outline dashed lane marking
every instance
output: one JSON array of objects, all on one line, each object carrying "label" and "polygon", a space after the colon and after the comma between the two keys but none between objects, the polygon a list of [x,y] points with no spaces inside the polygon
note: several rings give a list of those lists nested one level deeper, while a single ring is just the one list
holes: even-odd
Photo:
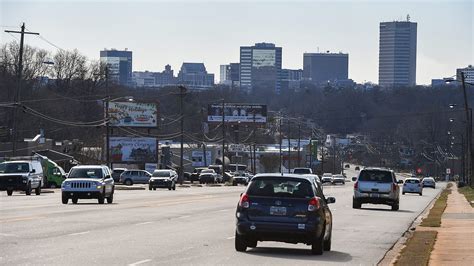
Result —
[{"label": "dashed lane marking", "polygon": [[128,266],[134,266],[143,264],[151,261],[151,259],[144,259],[146,260],[142,260],[134,263],[129,264]]},{"label": "dashed lane marking", "polygon": [[90,231],[83,231],[85,232],[81,232],[68,234],[68,236],[73,236],[84,235],[90,233]]}]

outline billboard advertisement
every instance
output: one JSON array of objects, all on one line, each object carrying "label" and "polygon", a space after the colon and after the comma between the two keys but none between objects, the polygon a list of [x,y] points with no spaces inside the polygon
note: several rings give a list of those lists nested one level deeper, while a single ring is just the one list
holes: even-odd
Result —
[{"label": "billboard advertisement", "polygon": [[[202,167],[207,166],[212,164],[212,155],[211,151],[206,151],[206,160],[204,160],[203,151],[192,151],[191,158],[193,167]],[[205,161],[208,164],[206,165],[205,166]]]},{"label": "billboard advertisement", "polygon": [[148,103],[122,102],[109,102],[109,108],[108,113],[110,120],[110,126],[147,127],[157,127],[158,113],[156,104]]},{"label": "billboard advertisement", "polygon": [[156,138],[127,137],[110,137],[109,147],[110,157],[111,162],[157,162],[157,151]]},{"label": "billboard advertisement", "polygon": [[[226,123],[258,123],[262,124],[267,122],[267,106],[259,104],[232,104],[228,103],[230,104],[225,104],[224,113],[224,118]],[[208,107],[208,122],[222,122],[222,104],[209,104]]]}]

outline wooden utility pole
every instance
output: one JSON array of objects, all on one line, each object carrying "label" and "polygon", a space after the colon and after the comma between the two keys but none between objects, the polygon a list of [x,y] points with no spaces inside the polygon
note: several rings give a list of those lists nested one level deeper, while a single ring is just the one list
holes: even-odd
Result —
[{"label": "wooden utility pole", "polygon": [[31,32],[25,32],[25,23],[23,23],[21,27],[21,31],[15,31],[5,30],[5,32],[10,33],[16,33],[21,35],[20,40],[19,55],[18,72],[17,71],[18,78],[18,86],[17,91],[14,95],[14,101],[15,107],[13,111],[12,124],[12,156],[16,156],[16,152],[17,148],[16,145],[18,135],[17,124],[18,109],[20,100],[21,92],[22,79],[23,63],[24,39],[25,34],[35,35],[39,35],[39,33]]}]

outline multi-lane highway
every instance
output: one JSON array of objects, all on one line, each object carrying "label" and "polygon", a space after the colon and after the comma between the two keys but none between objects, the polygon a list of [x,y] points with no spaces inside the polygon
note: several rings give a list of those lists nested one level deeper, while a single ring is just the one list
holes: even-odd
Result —
[{"label": "multi-lane highway", "polygon": [[[179,188],[175,191],[157,190],[116,191],[114,204],[98,205],[96,200],[83,200],[76,204],[61,205],[60,193],[45,193],[39,196],[27,196],[16,193],[11,197],[7,197],[4,191],[0,196],[0,265],[34,264],[59,265],[166,265],[189,264],[212,265],[260,265],[331,264],[372,265],[377,263],[439,192],[443,184],[439,184],[437,189],[426,188],[423,195],[401,195],[400,211],[390,211],[390,206],[376,205],[363,205],[362,209],[351,209],[352,181],[342,185],[324,187],[325,194],[336,197],[337,202],[331,206],[334,219],[332,250],[321,256],[311,255],[309,246],[267,242],[259,242],[258,247],[243,253],[234,251],[235,207],[243,187],[201,187]],[[348,177],[356,174],[349,172]]]}]

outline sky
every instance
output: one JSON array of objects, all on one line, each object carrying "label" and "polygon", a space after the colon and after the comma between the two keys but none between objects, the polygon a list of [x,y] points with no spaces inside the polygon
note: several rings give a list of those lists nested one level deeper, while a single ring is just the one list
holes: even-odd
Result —
[{"label": "sky", "polygon": [[0,43],[6,43],[20,37],[3,32],[7,29],[19,29],[20,23],[25,22],[28,30],[41,33],[41,38],[32,35],[24,37],[27,44],[56,52],[57,48],[78,50],[92,60],[99,59],[99,51],[105,48],[127,49],[133,51],[133,71],[163,71],[165,64],[170,64],[177,74],[183,62],[204,62],[209,73],[214,73],[217,82],[219,78],[219,65],[239,61],[239,47],[251,45],[257,42],[271,42],[283,48],[283,68],[303,69],[303,52],[331,51],[349,53],[349,77],[358,82],[378,82],[378,55],[379,23],[383,21],[405,20],[408,13],[413,22],[418,22],[417,53],[417,84],[430,84],[432,78],[441,78],[454,75],[456,69],[474,63],[474,20],[474,1],[470,0],[366,1],[308,1],[288,0],[284,1],[248,0],[233,1],[225,0],[218,1],[186,0],[165,1],[155,0],[121,1],[113,0],[91,1],[0,0]]}]

